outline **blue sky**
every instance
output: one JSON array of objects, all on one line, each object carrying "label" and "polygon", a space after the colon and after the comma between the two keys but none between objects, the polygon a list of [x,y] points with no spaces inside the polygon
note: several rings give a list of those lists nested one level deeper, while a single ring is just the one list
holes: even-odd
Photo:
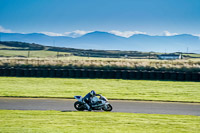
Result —
[{"label": "blue sky", "polygon": [[186,33],[189,34],[200,35],[200,0],[0,0],[0,32],[8,32],[31,33],[33,32],[54,33],[58,35],[68,35],[73,31],[78,34],[84,34],[84,32],[97,31],[107,31],[112,32],[118,34],[144,33],[152,35],[161,35],[165,33],[165,35],[169,35]]}]

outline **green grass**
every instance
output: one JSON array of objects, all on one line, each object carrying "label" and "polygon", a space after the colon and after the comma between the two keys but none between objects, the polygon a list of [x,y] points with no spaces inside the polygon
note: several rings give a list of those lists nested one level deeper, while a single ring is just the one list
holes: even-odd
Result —
[{"label": "green grass", "polygon": [[76,95],[81,95],[83,96],[93,89],[98,93],[101,93],[109,99],[129,99],[142,100],[175,101],[196,102],[200,102],[200,82],[189,82],[167,81],[160,81],[138,80],[133,80],[111,79],[81,79],[59,78],[28,78],[6,77],[0,77],[0,96],[24,97],[53,97],[68,98],[72,98]]},{"label": "green grass", "polygon": [[33,133],[31,132],[38,133],[43,132],[49,133],[53,133],[57,132],[60,133],[64,132],[69,133],[93,133],[91,132],[100,133],[159,133],[198,133],[200,130],[200,116],[172,115],[145,114],[121,113],[97,112],[71,112],[49,111],[29,111],[7,110],[0,110],[1,119],[0,120],[0,132],[4,132],[9,133],[11,132],[16,133],[26,132]]},{"label": "green grass", "polygon": [[[34,51],[30,51],[30,53],[29,57],[38,57],[42,58],[51,57],[55,57],[57,56],[57,52],[52,51],[38,50],[32,50]],[[28,55],[28,51],[22,50],[0,50],[0,55],[3,56],[11,56],[9,57],[22,56],[27,57]],[[67,55],[70,53],[64,52],[59,52],[59,56],[60,55],[68,54]]]},{"label": "green grass", "polygon": [[195,58],[193,57],[197,58],[200,58],[200,54],[182,54],[186,56],[192,57]]}]

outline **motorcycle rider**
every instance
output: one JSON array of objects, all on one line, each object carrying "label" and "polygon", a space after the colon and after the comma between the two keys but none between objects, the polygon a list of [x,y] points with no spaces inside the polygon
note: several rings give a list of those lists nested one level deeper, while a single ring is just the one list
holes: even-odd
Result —
[{"label": "motorcycle rider", "polygon": [[99,96],[99,94],[95,94],[97,93],[93,90],[87,94],[83,99],[83,100],[85,103],[89,112],[90,111],[93,110],[91,108],[92,102],[91,102],[93,97],[95,96]]}]

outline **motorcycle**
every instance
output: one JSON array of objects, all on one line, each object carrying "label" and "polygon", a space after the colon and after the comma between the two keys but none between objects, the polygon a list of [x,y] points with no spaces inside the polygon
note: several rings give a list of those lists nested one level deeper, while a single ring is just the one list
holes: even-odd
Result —
[{"label": "motorcycle", "polygon": [[[91,109],[94,110],[101,110],[108,111],[112,111],[112,107],[111,105],[106,98],[107,97],[101,96],[103,95],[99,95],[99,99],[97,96],[94,96],[91,100]],[[74,98],[78,100],[78,102],[77,100],[74,104],[74,106],[76,110],[81,111],[87,110],[87,107],[85,102],[82,97],[83,96],[74,96]]]}]

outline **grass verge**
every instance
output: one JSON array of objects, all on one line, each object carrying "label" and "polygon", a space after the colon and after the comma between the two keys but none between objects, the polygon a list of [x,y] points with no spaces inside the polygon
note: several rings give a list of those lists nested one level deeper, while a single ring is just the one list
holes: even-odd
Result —
[{"label": "grass verge", "polygon": [[164,133],[164,132],[173,133],[181,132],[196,133],[200,131],[200,116],[178,115],[170,115],[148,114],[144,114],[122,113],[96,112],[71,112],[49,111],[30,111],[8,110],[0,110],[1,117],[0,122],[0,132],[13,132],[17,133],[26,132],[49,132],[47,133],[54,132],[52,133],[59,132],[70,132],[77,133],[81,132],[112,133],[120,133],[125,132],[144,133],[148,132],[151,133],[155,132]]},{"label": "grass verge", "polygon": [[[28,51],[23,50],[0,50],[0,55],[3,56],[11,56],[9,57],[21,56],[28,57],[28,53],[29,51],[29,57],[37,57],[44,58],[51,57],[55,57],[57,56],[57,52],[52,51],[38,50],[34,50],[30,51],[26,50]],[[59,52],[59,54],[60,56],[65,54],[67,55],[70,53],[64,52]]]},{"label": "grass verge", "polygon": [[30,78],[8,77],[0,77],[0,96],[7,97],[47,97],[68,98],[72,98],[76,95],[81,95],[83,96],[89,92],[89,91],[94,90],[99,93],[105,96],[109,99],[119,99],[140,100],[166,101],[171,101],[194,102],[200,102],[200,86],[199,82],[189,82],[167,81],[160,81],[138,80],[133,80],[111,79],[81,79],[59,78]]}]

